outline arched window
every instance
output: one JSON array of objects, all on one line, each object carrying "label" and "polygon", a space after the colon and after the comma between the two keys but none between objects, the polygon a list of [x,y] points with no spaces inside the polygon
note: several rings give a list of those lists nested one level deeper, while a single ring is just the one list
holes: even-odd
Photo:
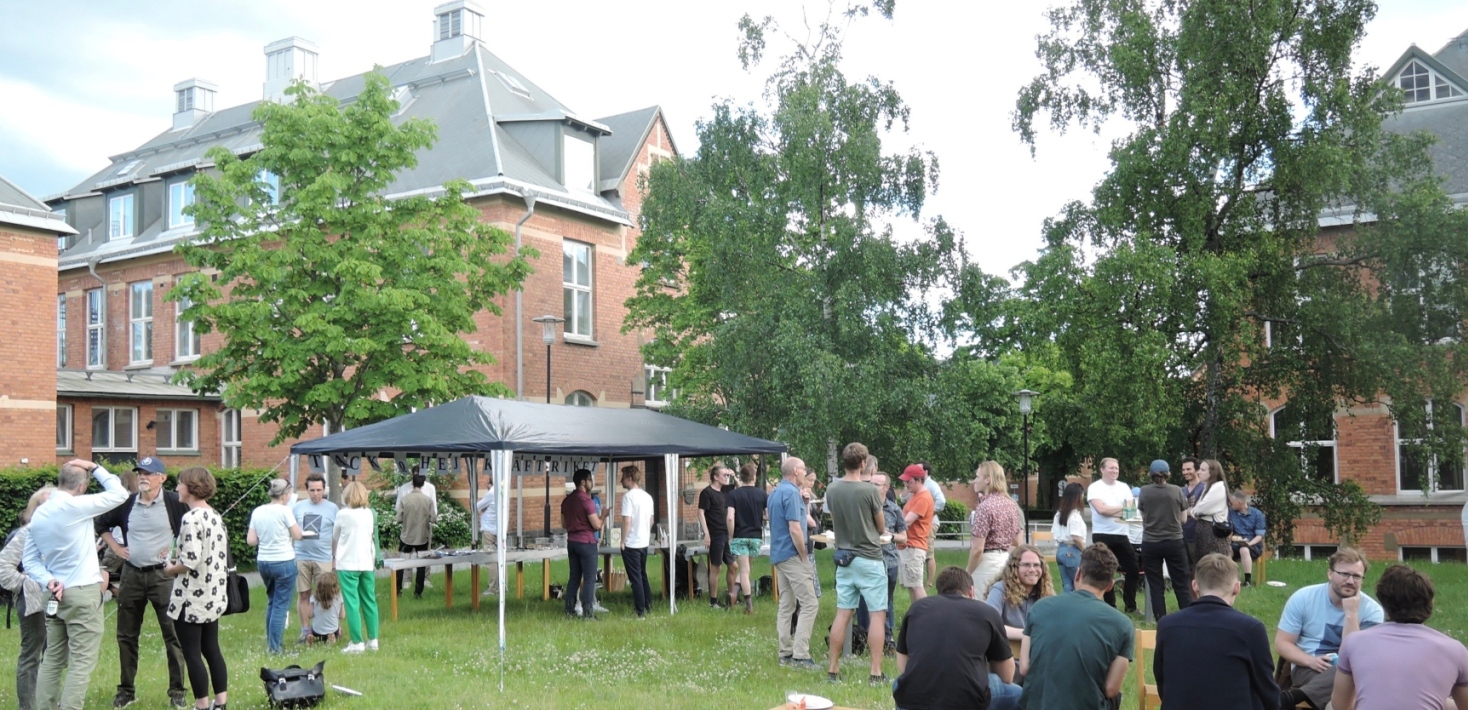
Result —
[{"label": "arched window", "polygon": [[1288,447],[1298,450],[1300,463],[1307,477],[1314,481],[1338,483],[1336,464],[1336,441],[1334,415],[1332,411],[1306,412],[1302,406],[1286,405],[1270,413],[1270,437],[1285,440]]},{"label": "arched window", "polygon": [[571,393],[567,397],[565,403],[570,406],[591,407],[596,406],[596,400],[592,395],[584,391],[577,390]]},{"label": "arched window", "polygon": [[1426,404],[1426,416],[1420,424],[1407,425],[1399,421],[1395,423],[1398,478],[1398,492],[1405,493],[1431,491],[1460,491],[1464,489],[1464,472],[1462,463],[1443,461],[1429,451],[1425,451],[1420,445],[1427,432],[1446,427],[1463,428],[1465,421],[1465,407],[1454,402],[1444,407],[1429,400]]},{"label": "arched window", "polygon": [[1396,81],[1397,85],[1404,91],[1406,104],[1463,96],[1463,92],[1450,83],[1446,79],[1415,59],[1408,63],[1398,75]]}]

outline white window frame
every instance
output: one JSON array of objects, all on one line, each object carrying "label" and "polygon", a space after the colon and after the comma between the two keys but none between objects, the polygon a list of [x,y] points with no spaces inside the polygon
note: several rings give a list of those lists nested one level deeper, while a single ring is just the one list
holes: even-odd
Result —
[{"label": "white window frame", "polygon": [[[151,363],[153,359],[153,284],[151,280],[128,283],[129,321],[129,362],[134,365]],[[146,294],[140,297],[140,291]]]},{"label": "white window frame", "polygon": [[463,35],[463,9],[456,9],[451,11],[443,13],[438,16],[438,40],[441,41],[450,39]]},{"label": "white window frame", "polygon": [[108,200],[108,240],[132,237],[135,231],[135,195],[130,192],[112,195]]},{"label": "white window frame", "polygon": [[[138,410],[134,407],[95,407],[91,409],[93,438],[91,449],[94,453],[134,453],[138,451]],[[117,413],[126,411],[131,415],[131,446],[118,446],[116,441],[117,423]],[[95,436],[96,430],[95,424],[97,415],[102,412],[107,412],[109,418],[108,425],[109,439],[104,445],[99,446]]]},{"label": "white window frame", "polygon": [[57,413],[56,452],[70,452],[74,450],[74,413],[73,406],[69,404],[57,404]]},{"label": "white window frame", "polygon": [[[1451,488],[1439,488],[1438,463],[1435,455],[1425,462],[1424,475],[1428,477],[1429,487],[1425,493],[1421,488],[1403,488],[1402,446],[1420,443],[1421,439],[1401,439],[1400,424],[1393,420],[1394,444],[1394,468],[1397,493],[1404,495],[1416,494],[1425,496],[1432,493],[1459,492],[1463,491],[1465,487]],[[1449,404],[1457,411],[1460,425],[1468,425],[1468,408],[1457,402],[1453,402]],[[1428,400],[1426,404],[1427,409],[1426,426],[1430,432],[1433,428],[1434,402]],[[1461,476],[1468,480],[1468,470]],[[1468,481],[1463,482],[1468,486]]]},{"label": "white window frame", "polygon": [[570,406],[589,407],[593,407],[597,406],[597,401],[595,397],[588,392],[581,390],[576,390],[567,395],[565,400],[565,404]]},{"label": "white window frame", "polygon": [[194,224],[194,218],[183,211],[184,208],[194,203],[194,186],[187,180],[180,180],[169,184],[168,193],[168,225],[170,229],[188,226]]},{"label": "white window frame", "polygon": [[[595,311],[594,278],[595,249],[591,244],[563,238],[563,300],[564,334],[566,338],[588,340],[594,337],[594,315]],[[584,275],[581,270],[577,256],[582,251],[586,254]],[[584,316],[584,333],[580,325]]]},{"label": "white window frame", "polygon": [[257,181],[266,184],[265,192],[271,197],[267,204],[272,205],[277,205],[280,201],[280,183],[279,176],[267,170],[261,170],[257,176]]},{"label": "white window frame", "polygon": [[[1313,446],[1323,448],[1329,447],[1331,451],[1333,477],[1333,483],[1340,484],[1339,448],[1337,444],[1338,439],[1318,440],[1302,440],[1286,441],[1286,445],[1299,451],[1299,456],[1302,468],[1307,465],[1306,446]],[[1269,412],[1268,416],[1269,434],[1270,438],[1279,438],[1276,429],[1276,416],[1290,405],[1287,403]],[[1331,420],[1332,430],[1336,427],[1333,414]]]},{"label": "white window frame", "polygon": [[107,334],[106,325],[106,293],[105,288],[88,289],[84,294],[86,334],[86,368],[97,369],[106,367]]},{"label": "white window frame", "polygon": [[[1422,549],[1423,548],[1430,550],[1430,561],[1435,564],[1439,564],[1443,562],[1440,555],[1440,551],[1448,549],[1462,551],[1464,551],[1464,547],[1448,545],[1442,546],[1435,545],[1431,546],[1425,545],[1402,545],[1398,547],[1398,561],[1406,562],[1409,560],[1405,556],[1405,549],[1410,548]],[[1454,559],[1448,562],[1461,562],[1460,560]]]},{"label": "white window frame", "polygon": [[242,452],[242,417],[239,409],[227,409],[222,413],[220,428],[221,454],[221,466],[225,468],[239,468],[241,464]]},{"label": "white window frame", "polygon": [[[156,421],[157,448],[158,452],[186,453],[197,453],[199,449],[199,410],[183,408],[161,408],[156,411],[155,421]],[[186,431],[190,439],[191,446],[179,446],[179,434]],[[181,426],[181,415],[187,415],[189,422],[187,428]],[[166,430],[169,439],[168,446],[164,445],[163,437]],[[168,422],[164,422],[166,413]]]},{"label": "white window frame", "polygon": [[647,407],[661,407],[667,405],[676,395],[676,391],[670,389],[668,385],[668,377],[671,372],[671,368],[661,367],[653,365],[644,365],[645,388],[644,402]]},{"label": "white window frame", "polygon": [[67,334],[66,330],[67,312],[67,305],[66,294],[58,294],[57,301],[57,368],[66,368],[67,358]]},{"label": "white window frame", "polygon": [[192,361],[201,356],[202,336],[196,329],[194,321],[186,320],[183,316],[184,312],[191,306],[191,302],[186,298],[181,298],[175,302],[175,326],[174,330],[175,352],[175,361]]},{"label": "white window frame", "polygon": [[[1393,80],[1393,85],[1404,92],[1405,103],[1409,105],[1421,104],[1454,98],[1460,98],[1464,96],[1463,90],[1453,84],[1430,67],[1415,58],[1405,66]],[[1427,82],[1425,86],[1405,86],[1404,82],[1412,81],[1415,85],[1418,77],[1422,77]],[[1427,92],[1427,97],[1419,99],[1418,94],[1423,91]]]},{"label": "white window frame", "polygon": [[563,161],[563,183],[569,191],[594,195],[597,191],[596,148],[595,142],[570,133],[563,133],[562,157]]}]

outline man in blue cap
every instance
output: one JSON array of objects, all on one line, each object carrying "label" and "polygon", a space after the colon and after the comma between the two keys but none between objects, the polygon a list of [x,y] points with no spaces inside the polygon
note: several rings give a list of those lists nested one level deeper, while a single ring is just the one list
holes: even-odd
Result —
[{"label": "man in blue cap", "polygon": [[1178,609],[1187,608],[1191,601],[1191,571],[1181,525],[1189,505],[1180,487],[1168,483],[1170,468],[1167,462],[1161,459],[1152,461],[1149,471],[1152,482],[1141,488],[1138,498],[1143,523],[1143,539],[1141,549],[1141,561],[1154,614],[1159,621],[1167,612],[1165,603],[1163,568],[1165,563],[1170,574]]}]

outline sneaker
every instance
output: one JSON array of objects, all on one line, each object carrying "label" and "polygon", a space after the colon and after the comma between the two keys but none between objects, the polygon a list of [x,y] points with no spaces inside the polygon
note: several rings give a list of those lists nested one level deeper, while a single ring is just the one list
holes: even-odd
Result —
[{"label": "sneaker", "polygon": [[114,697],[112,708],[124,708],[136,702],[136,697],[132,692],[119,690]]},{"label": "sneaker", "polygon": [[827,672],[827,679],[828,683],[841,683],[841,678],[839,672]]},{"label": "sneaker", "polygon": [[881,687],[890,688],[891,684],[891,679],[883,673],[884,674],[872,675],[869,676],[869,685],[873,687]]},{"label": "sneaker", "polygon": [[342,649],[342,653],[347,654],[359,654],[365,652],[366,648],[364,643],[350,643]]},{"label": "sneaker", "polygon": [[169,693],[171,708],[184,709],[191,707],[191,703],[186,700],[183,692],[181,691],[170,691]]},{"label": "sneaker", "polygon": [[807,670],[814,671],[823,669],[823,667],[817,664],[811,659],[796,659],[792,658],[787,666],[800,670]]},{"label": "sneaker", "polygon": [[790,666],[793,660],[793,656],[779,656],[779,665],[783,667]]},{"label": "sneaker", "polygon": [[366,642],[366,649],[374,652],[379,650],[379,643],[378,639],[371,639]]},{"label": "sneaker", "polygon": [[493,588],[485,588],[481,593],[481,597],[493,597],[498,595],[498,591]]},{"label": "sneaker", "polygon": [[640,612],[636,614],[637,621],[647,621],[647,616],[646,612]]},{"label": "sneaker", "polygon": [[598,602],[594,602],[593,607],[593,611],[596,613],[609,613],[609,609],[605,608]]},{"label": "sneaker", "polygon": [[577,617],[581,616],[583,612],[582,604],[578,601],[574,608],[574,612]]}]

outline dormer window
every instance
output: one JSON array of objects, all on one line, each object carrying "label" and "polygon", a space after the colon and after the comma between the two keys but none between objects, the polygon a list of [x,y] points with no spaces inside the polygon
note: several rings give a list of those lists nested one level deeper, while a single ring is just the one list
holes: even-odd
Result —
[{"label": "dormer window", "polygon": [[462,9],[455,9],[438,16],[439,24],[439,29],[438,40],[445,40],[462,35]]},{"label": "dormer window", "polygon": [[1463,96],[1463,91],[1449,82],[1443,77],[1420,62],[1415,60],[1408,63],[1398,76],[1396,82],[1397,86],[1404,91],[1406,103],[1417,103]]},{"label": "dormer window", "polygon": [[594,193],[596,176],[595,147],[592,141],[576,136],[568,134],[563,136],[563,172],[564,184],[568,190]]},{"label": "dormer window", "polygon": [[184,208],[194,203],[194,187],[186,180],[181,180],[169,184],[168,195],[168,225],[170,229],[189,225],[194,223],[193,217],[184,212]]},{"label": "dormer window", "polygon": [[108,202],[108,239],[124,238],[133,236],[135,220],[134,195],[130,193],[113,195]]}]

